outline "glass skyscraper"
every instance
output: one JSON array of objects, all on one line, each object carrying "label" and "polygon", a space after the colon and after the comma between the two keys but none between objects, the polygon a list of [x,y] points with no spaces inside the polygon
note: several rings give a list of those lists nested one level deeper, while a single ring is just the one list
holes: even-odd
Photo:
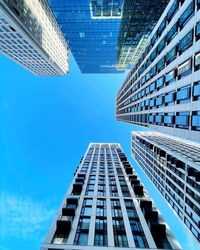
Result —
[{"label": "glass skyscraper", "polygon": [[132,150],[131,148],[132,155],[146,175],[147,175],[177,216],[197,240],[200,243],[200,167],[200,146],[199,144],[184,140],[175,138],[170,136],[155,132],[132,132]]},{"label": "glass skyscraper", "polygon": [[35,1],[27,0],[0,0],[0,52],[7,56],[11,59],[35,74],[41,76],[56,76],[65,75],[69,70],[69,48],[63,35],[46,1],[47,0],[33,0]]},{"label": "glass skyscraper", "polygon": [[166,8],[148,40],[136,63],[134,64],[118,92],[116,99],[116,118],[117,120],[151,128],[158,131],[194,140],[200,140],[200,0],[184,0],[186,1],[171,0]]},{"label": "glass skyscraper", "polygon": [[135,0],[48,0],[48,1],[56,19],[64,35],[72,53],[82,73],[122,73],[131,62],[132,64],[143,47],[149,34],[150,34],[168,2],[168,0],[145,0],[141,1]]},{"label": "glass skyscraper", "polygon": [[93,250],[102,249],[136,249],[140,248],[145,249],[180,249],[179,245],[165,221],[144,187],[120,146],[120,144],[106,143],[91,143],[75,172],[73,180],[61,205],[45,239],[40,250],[73,249],[80,249],[84,250],[89,249]]}]

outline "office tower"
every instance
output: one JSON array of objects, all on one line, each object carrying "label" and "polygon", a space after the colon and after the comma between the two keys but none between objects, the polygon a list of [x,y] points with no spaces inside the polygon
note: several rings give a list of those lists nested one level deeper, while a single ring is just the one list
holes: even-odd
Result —
[{"label": "office tower", "polygon": [[132,155],[142,169],[162,195],[178,217],[189,230],[196,239],[200,242],[200,167],[200,144],[197,144],[170,136],[155,132],[132,132]]},{"label": "office tower", "polygon": [[122,249],[134,249],[138,248],[149,249],[180,249],[180,247],[163,218],[145,189],[121,148],[119,144],[105,143],[91,143],[75,172],[73,180],[49,231],[42,245],[41,250],[60,249],[108,249]]},{"label": "office tower", "polygon": [[129,64],[133,63],[140,50],[142,49],[147,38],[153,29],[169,0],[143,0],[141,1],[135,0],[66,0],[48,0],[51,9],[64,35],[72,53],[82,73],[123,73]]},{"label": "office tower", "polygon": [[148,127],[158,131],[195,140],[200,140],[200,0],[184,0],[186,1],[171,0],[148,39],[145,47],[139,57],[138,61],[134,64],[118,92],[116,98],[116,118],[117,120]]},{"label": "office tower", "polygon": [[46,1],[47,0],[33,0],[35,1],[27,0],[26,1],[20,0],[17,1],[13,0],[0,0],[0,52],[7,56],[11,59],[35,74],[41,76],[56,76],[65,75],[69,70],[69,49],[65,39]]}]

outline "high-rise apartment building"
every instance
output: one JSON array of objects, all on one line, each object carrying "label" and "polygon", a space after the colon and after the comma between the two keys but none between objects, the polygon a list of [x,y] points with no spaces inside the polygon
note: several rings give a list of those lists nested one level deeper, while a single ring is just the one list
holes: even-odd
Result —
[{"label": "high-rise apartment building", "polygon": [[119,144],[105,143],[91,143],[88,148],[77,169],[72,182],[49,231],[42,245],[41,250],[72,249],[103,249],[127,249],[134,249],[138,248],[147,249],[180,249],[180,247],[163,218],[138,177],[121,148]]},{"label": "high-rise apartment building", "polygon": [[134,64],[117,94],[116,99],[116,118],[117,120],[148,127],[158,131],[195,140],[200,140],[200,0],[187,0],[183,1],[177,0],[171,0],[162,15],[149,38],[136,64]]},{"label": "high-rise apartment building", "polygon": [[35,74],[41,76],[54,76],[65,75],[69,70],[69,49],[65,39],[46,1],[47,0],[17,0],[19,1],[11,0],[0,0],[0,52],[7,56],[11,59]]},{"label": "high-rise apartment building", "polygon": [[169,0],[144,0],[140,1],[136,0],[67,0],[48,0],[49,4],[60,27],[66,39],[72,53],[82,73],[123,73],[127,66],[135,61],[144,44],[161,15]]},{"label": "high-rise apartment building", "polygon": [[132,155],[144,172],[149,178],[182,222],[196,238],[200,243],[200,144],[194,143],[155,132],[132,132]]}]

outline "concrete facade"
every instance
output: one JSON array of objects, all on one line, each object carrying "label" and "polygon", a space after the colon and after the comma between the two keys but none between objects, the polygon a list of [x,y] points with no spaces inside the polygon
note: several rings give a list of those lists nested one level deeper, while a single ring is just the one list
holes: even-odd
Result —
[{"label": "concrete facade", "polygon": [[158,190],[180,220],[192,234],[199,243],[200,240],[200,173],[200,145],[196,143],[175,138],[170,136],[155,132],[132,132],[132,147],[131,152],[133,157],[141,168]]},{"label": "concrete facade", "polygon": [[136,64],[134,64],[119,90],[116,97],[116,118],[117,120],[147,127],[161,132],[186,138],[200,141],[200,45],[200,0],[184,0],[186,1],[171,0],[162,15],[149,38],[143,51],[140,55]]},{"label": "concrete facade", "polygon": [[76,171],[72,182],[42,245],[40,250],[71,249],[121,249],[122,246],[124,250],[140,248],[145,249],[181,249],[168,226],[144,187],[122,150],[120,144],[110,143],[91,143],[89,146]]}]

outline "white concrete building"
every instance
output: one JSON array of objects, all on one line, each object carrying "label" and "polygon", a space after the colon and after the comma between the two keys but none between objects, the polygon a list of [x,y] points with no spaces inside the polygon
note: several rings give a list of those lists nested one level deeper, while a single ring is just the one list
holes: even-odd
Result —
[{"label": "white concrete building", "polygon": [[126,250],[139,248],[146,249],[181,249],[168,226],[144,187],[122,150],[120,144],[110,143],[91,143],[88,148],[77,169],[72,182],[42,245],[41,250],[70,249],[94,250],[109,249],[113,250],[122,248]]},{"label": "white concrete building", "polygon": [[13,0],[0,0],[0,52],[37,75],[42,76],[56,76],[65,75],[69,70],[69,49],[66,41],[49,7],[46,0],[21,0],[17,1]]},{"label": "white concrete building", "polygon": [[187,0],[183,1],[175,0],[171,0],[162,15],[149,38],[144,49],[140,55],[136,64],[134,64],[117,94],[116,99],[116,119],[122,121],[150,128],[161,132],[186,138],[200,141],[200,0]]},{"label": "white concrete building", "polygon": [[149,178],[162,195],[177,216],[192,234],[199,243],[200,241],[200,144],[194,143],[155,132],[132,132],[132,148],[131,152],[133,157],[144,172]]}]

